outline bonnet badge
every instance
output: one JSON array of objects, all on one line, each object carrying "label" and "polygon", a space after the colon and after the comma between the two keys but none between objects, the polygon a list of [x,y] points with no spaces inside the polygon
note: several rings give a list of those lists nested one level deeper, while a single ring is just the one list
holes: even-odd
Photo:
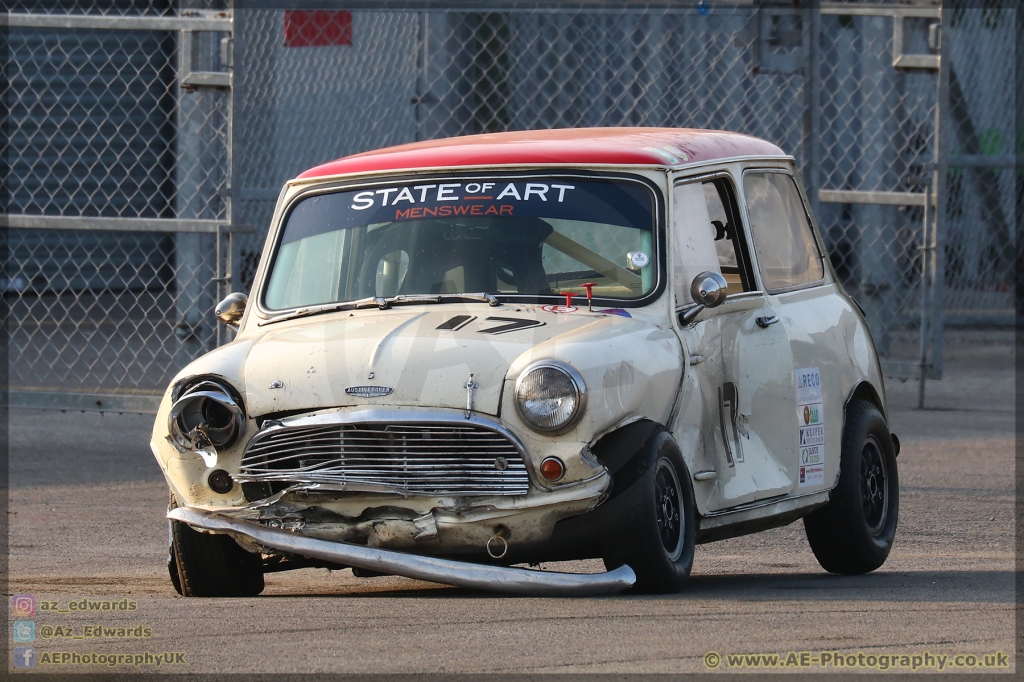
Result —
[{"label": "bonnet badge", "polygon": [[384,386],[371,386],[355,386],[346,388],[345,392],[349,395],[368,398],[385,396],[393,392],[393,388]]}]

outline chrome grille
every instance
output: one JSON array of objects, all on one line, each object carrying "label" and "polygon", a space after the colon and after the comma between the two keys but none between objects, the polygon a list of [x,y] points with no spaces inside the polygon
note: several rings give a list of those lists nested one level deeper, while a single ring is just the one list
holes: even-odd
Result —
[{"label": "chrome grille", "polygon": [[247,447],[239,474],[233,476],[238,482],[299,483],[334,484],[353,490],[389,489],[408,494],[441,495],[523,495],[528,492],[529,475],[521,455],[511,441],[502,434],[475,425],[395,424],[333,424],[277,428],[254,437]]}]

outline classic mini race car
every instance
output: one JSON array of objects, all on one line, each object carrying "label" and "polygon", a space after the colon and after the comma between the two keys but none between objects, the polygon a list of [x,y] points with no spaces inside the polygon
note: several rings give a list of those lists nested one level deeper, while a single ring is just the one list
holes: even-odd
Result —
[{"label": "classic mini race car", "polygon": [[[890,432],[880,367],[863,313],[835,278],[790,156],[769,142],[729,132],[642,128],[560,130],[480,135],[405,145],[348,157],[305,171],[282,190],[250,296],[234,293],[217,306],[216,317],[237,329],[235,340],[194,361],[176,376],[161,403],[151,447],[171,489],[169,575],[186,596],[241,596],[261,593],[266,572],[306,567],[352,568],[357,577],[386,574],[520,594],[607,594],[625,590],[673,593],[687,582],[697,545],[803,520],[811,548],[824,570],[847,575],[873,571],[887,559],[898,523],[898,440]],[[534,570],[526,564],[601,557],[608,572],[579,574]]]}]

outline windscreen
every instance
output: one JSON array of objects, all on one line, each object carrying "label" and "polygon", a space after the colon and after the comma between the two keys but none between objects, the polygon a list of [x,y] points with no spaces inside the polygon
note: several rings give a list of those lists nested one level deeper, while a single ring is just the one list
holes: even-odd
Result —
[{"label": "windscreen", "polygon": [[625,300],[641,298],[656,286],[657,260],[654,256],[654,197],[649,187],[634,181],[531,176],[527,178],[418,181],[316,195],[302,200],[290,211],[283,229],[264,294],[264,305],[272,310],[361,299],[376,296],[484,293],[535,297],[557,295],[562,291],[584,292],[578,285],[593,282],[593,297]]}]

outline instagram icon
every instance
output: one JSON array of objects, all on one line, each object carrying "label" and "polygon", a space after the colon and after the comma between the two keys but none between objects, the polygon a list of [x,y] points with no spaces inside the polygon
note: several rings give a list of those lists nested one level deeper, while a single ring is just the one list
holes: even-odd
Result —
[{"label": "instagram icon", "polygon": [[24,617],[34,615],[36,611],[36,601],[34,595],[23,595],[13,595],[12,600],[12,614],[17,617]]}]

